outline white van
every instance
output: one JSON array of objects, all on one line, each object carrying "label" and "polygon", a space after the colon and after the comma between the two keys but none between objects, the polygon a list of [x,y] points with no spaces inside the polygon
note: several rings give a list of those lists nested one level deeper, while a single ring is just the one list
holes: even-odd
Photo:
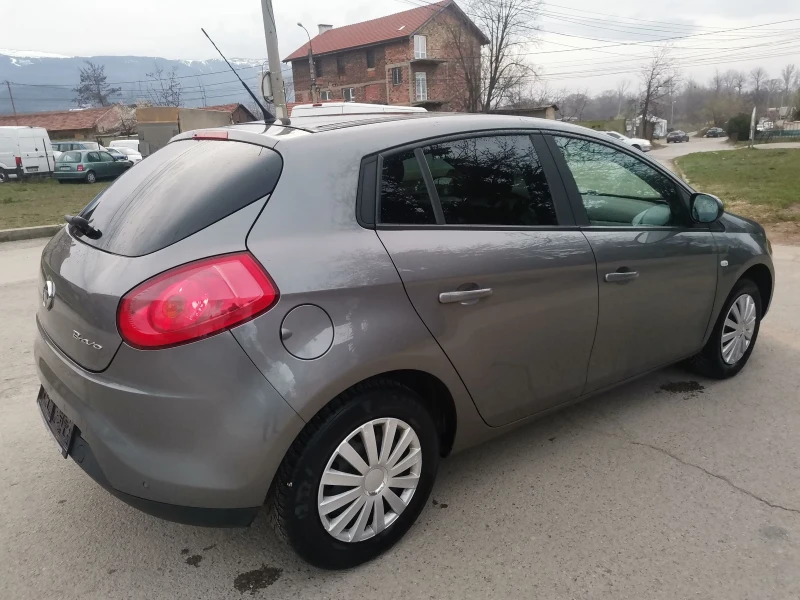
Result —
[{"label": "white van", "polygon": [[4,182],[10,177],[20,177],[25,178],[36,175],[42,175],[49,176],[54,170],[55,161],[52,146],[46,129],[37,127],[21,126],[2,126],[0,130],[0,182]]},{"label": "white van", "polygon": [[111,141],[108,147],[111,148],[121,148],[119,147],[129,148],[136,151],[138,154],[140,151],[140,139],[123,139],[121,140],[115,140]]},{"label": "white van", "polygon": [[392,113],[406,113],[427,112],[425,108],[419,107],[374,104],[366,103],[344,102],[322,102],[324,103],[304,104],[299,104],[294,106],[291,110],[290,119],[312,116],[321,116],[351,114]]}]

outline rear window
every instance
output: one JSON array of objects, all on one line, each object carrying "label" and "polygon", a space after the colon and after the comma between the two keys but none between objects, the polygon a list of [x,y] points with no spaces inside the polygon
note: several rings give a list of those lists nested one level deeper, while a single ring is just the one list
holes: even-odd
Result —
[{"label": "rear window", "polygon": [[81,152],[77,151],[70,151],[62,153],[58,158],[56,162],[71,163],[81,163]]},{"label": "rear window", "polygon": [[[152,253],[181,240],[210,225],[272,192],[280,175],[282,160],[275,151],[257,145],[228,141],[204,141],[184,140],[169,144],[128,171],[97,197],[81,212],[102,235],[97,239],[81,238],[86,243],[114,254],[137,256]],[[72,234],[80,236],[73,228]]]}]

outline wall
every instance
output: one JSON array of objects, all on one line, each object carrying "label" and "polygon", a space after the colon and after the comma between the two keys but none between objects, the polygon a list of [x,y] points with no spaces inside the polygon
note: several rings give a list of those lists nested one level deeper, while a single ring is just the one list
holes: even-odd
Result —
[{"label": "wall", "polygon": [[178,123],[159,122],[153,123],[145,123],[139,122],[137,126],[139,139],[145,143],[139,146],[143,156],[148,155],[165,146],[171,138],[179,133]]},{"label": "wall", "polygon": [[201,109],[181,108],[178,111],[178,125],[181,132],[197,129],[226,126],[231,124],[231,113],[224,111],[218,111]]}]

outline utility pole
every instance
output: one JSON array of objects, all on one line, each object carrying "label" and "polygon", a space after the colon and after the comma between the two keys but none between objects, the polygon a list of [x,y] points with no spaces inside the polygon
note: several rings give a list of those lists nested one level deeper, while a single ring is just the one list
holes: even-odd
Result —
[{"label": "utility pole", "polygon": [[279,119],[284,119],[288,118],[288,113],[286,105],[286,100],[284,84],[278,47],[278,42],[275,19],[271,0],[261,0],[263,18],[267,49],[267,53],[270,72],[270,79],[272,95],[272,101],[275,107],[275,116]]},{"label": "utility pole", "polygon": [[6,83],[12,107],[12,110],[15,121],[16,124],[19,125],[17,118],[17,115],[14,102],[13,95],[11,89],[10,83],[7,79],[5,82]]},{"label": "utility pole", "polygon": [[309,49],[308,56],[309,60],[310,78],[311,85],[310,90],[310,98],[312,103],[318,102],[317,93],[316,78],[312,44],[310,35],[307,29],[299,22],[296,24],[305,31],[309,40]]}]

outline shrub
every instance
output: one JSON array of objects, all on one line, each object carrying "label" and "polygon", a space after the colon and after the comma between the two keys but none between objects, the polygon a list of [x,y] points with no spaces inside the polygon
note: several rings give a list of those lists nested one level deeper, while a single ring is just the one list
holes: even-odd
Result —
[{"label": "shrub", "polygon": [[725,128],[730,139],[734,141],[741,140],[749,140],[751,116],[745,113],[740,113],[735,116],[730,118]]}]

